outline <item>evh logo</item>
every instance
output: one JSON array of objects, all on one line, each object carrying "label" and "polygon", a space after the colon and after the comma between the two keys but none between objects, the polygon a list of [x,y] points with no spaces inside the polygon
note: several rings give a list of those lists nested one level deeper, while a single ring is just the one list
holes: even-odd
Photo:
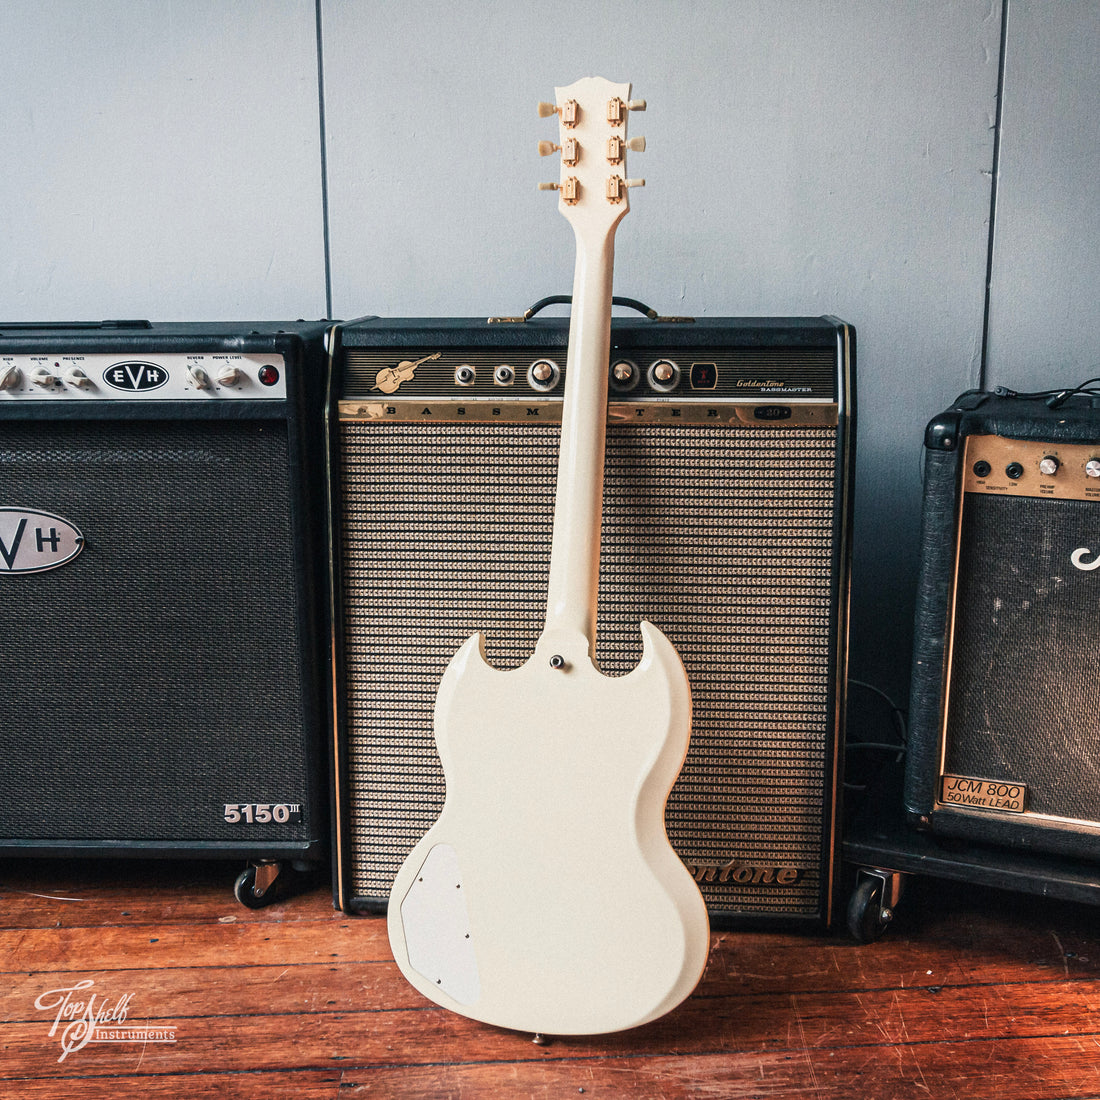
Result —
[{"label": "evh logo", "polygon": [[66,520],[48,513],[0,507],[0,573],[29,573],[46,571],[65,564],[77,556],[84,547],[84,537],[78,529]]},{"label": "evh logo", "polygon": [[1078,570],[1085,571],[1091,571],[1100,568],[1100,552],[1091,562],[1085,562],[1084,558],[1092,552],[1086,546],[1075,550],[1071,555],[1071,562]]},{"label": "evh logo", "polygon": [[130,361],[112,365],[104,371],[103,378],[105,383],[115,389],[126,391],[144,391],[159,388],[168,381],[169,375],[166,369],[155,364],[138,361]]}]

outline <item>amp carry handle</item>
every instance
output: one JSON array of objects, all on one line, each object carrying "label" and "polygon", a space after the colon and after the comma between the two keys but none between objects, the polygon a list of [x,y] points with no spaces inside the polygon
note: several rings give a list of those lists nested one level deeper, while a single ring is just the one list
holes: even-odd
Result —
[{"label": "amp carry handle", "polygon": [[[505,323],[524,323],[545,308],[551,305],[572,303],[572,295],[563,294],[547,296],[537,301],[521,315],[489,317],[486,322],[490,324]],[[651,320],[664,323],[694,323],[694,317],[684,316],[659,316],[655,310],[636,299],[618,296],[612,296],[612,305],[635,309]]]}]

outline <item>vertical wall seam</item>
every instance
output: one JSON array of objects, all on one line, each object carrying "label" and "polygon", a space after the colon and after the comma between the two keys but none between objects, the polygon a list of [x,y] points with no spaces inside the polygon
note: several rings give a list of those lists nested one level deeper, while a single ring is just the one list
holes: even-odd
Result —
[{"label": "vertical wall seam", "polygon": [[984,389],[987,384],[993,274],[997,220],[1004,104],[1010,0],[1002,0],[997,91],[991,179],[985,287],[981,352],[977,385]]},{"label": "vertical wall seam", "polygon": [[332,319],[333,313],[328,188],[326,118],[322,8],[322,0],[315,0],[315,20],[317,71],[318,118],[322,220],[323,258],[325,290],[325,316]]}]

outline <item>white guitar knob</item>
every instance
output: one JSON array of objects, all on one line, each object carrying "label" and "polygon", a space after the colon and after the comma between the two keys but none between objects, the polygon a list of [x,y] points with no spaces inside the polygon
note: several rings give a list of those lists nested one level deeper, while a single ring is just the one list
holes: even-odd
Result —
[{"label": "white guitar knob", "polygon": [[229,387],[237,385],[241,380],[241,372],[239,368],[231,365],[225,365],[219,369],[216,375],[216,380],[219,385]]},{"label": "white guitar knob", "polygon": [[18,366],[13,365],[9,365],[0,370],[0,390],[14,389],[22,383],[22,372]]}]

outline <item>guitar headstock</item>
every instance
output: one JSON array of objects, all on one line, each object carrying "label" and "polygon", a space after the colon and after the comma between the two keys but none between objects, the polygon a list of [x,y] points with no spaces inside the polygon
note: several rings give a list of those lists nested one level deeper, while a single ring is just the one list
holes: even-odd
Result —
[{"label": "guitar headstock", "polygon": [[539,153],[544,156],[560,152],[561,172],[559,182],[540,184],[540,189],[559,191],[559,209],[578,233],[585,229],[610,232],[629,209],[628,192],[631,187],[644,185],[644,179],[629,179],[626,175],[627,151],[644,151],[645,138],[627,139],[627,122],[630,111],[645,110],[645,100],[630,100],[630,84],[616,84],[599,77],[588,77],[555,91],[556,103],[539,103],[539,116],[557,115],[559,119],[559,143],[539,142]]}]

